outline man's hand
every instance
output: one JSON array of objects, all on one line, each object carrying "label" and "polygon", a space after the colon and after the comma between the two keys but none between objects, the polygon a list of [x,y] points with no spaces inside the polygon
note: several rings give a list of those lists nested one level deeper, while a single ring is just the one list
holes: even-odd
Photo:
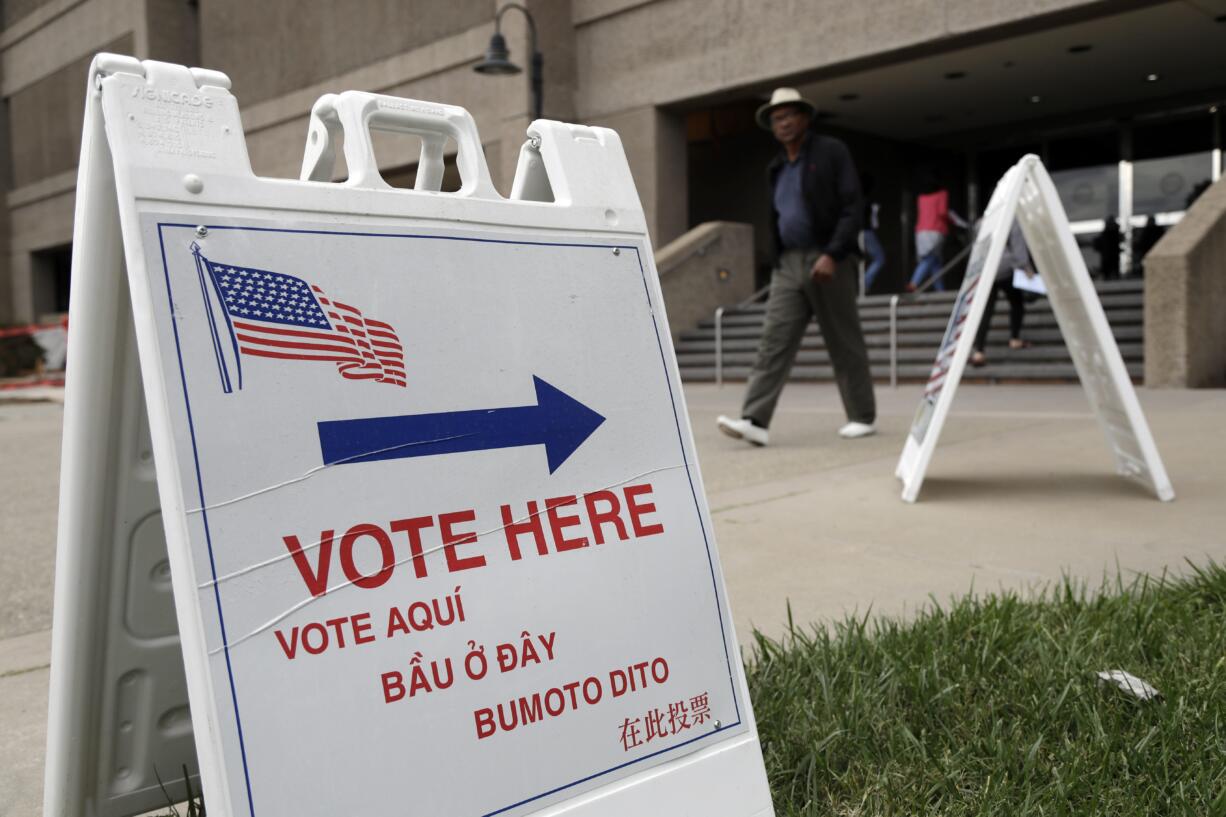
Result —
[{"label": "man's hand", "polygon": [[821,254],[815,262],[811,270],[811,274],[814,280],[820,282],[832,280],[835,274],[836,268],[836,262],[829,254]]}]

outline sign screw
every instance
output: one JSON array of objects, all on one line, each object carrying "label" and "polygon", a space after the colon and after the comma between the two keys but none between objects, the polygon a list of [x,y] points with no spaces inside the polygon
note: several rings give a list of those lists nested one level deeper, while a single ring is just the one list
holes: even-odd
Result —
[{"label": "sign screw", "polygon": [[209,232],[208,228],[202,225],[197,227],[195,231],[196,237],[201,238],[205,238]]},{"label": "sign screw", "polygon": [[722,726],[722,725],[721,721],[717,720],[716,719],[713,723],[713,727],[715,730],[719,730]]},{"label": "sign screw", "polygon": [[614,248],[612,253],[616,256],[619,256],[621,252],[620,248]]}]

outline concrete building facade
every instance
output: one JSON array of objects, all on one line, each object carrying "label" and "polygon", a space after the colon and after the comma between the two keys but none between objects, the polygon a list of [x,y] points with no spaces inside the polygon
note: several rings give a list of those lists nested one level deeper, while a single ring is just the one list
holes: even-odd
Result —
[{"label": "concrete building facade", "polygon": [[[1159,231],[1178,220],[1199,188],[1221,176],[1223,115],[1217,103],[1226,99],[1226,0],[811,0],[526,0],[544,59],[544,117],[613,127],[622,137],[657,249],[706,221],[739,221],[756,226],[756,275],[763,276],[767,203],[761,171],[775,148],[753,122],[753,111],[777,84],[797,85],[820,108],[818,126],[846,139],[878,202],[889,263],[879,287],[898,288],[913,264],[909,224],[919,168],[949,186],[955,208],[974,217],[1002,170],[1026,152],[1038,152],[1052,170],[1092,269],[1103,269],[1100,235],[1108,219],[1118,219],[1124,237],[1117,247],[1127,275],[1144,225]],[[86,68],[93,53],[106,50],[226,71],[240,104],[254,171],[261,175],[293,177],[298,173],[310,104],[321,94],[352,88],[463,105],[476,117],[496,187],[507,193],[532,106],[528,75],[490,76],[475,73],[504,0],[348,0],[344,3],[270,0],[8,0],[0,12],[0,78],[4,211],[0,224],[0,322],[32,322],[61,311],[67,302],[73,197]],[[385,177],[395,185],[411,181],[418,149],[411,138],[382,136],[375,145]],[[501,18],[513,62],[528,66],[529,36],[524,15],[510,9]]]}]

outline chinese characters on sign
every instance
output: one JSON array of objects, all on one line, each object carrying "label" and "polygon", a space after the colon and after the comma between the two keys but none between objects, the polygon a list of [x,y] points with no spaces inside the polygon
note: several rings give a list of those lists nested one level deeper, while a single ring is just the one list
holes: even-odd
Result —
[{"label": "chinese characters on sign", "polygon": [[625,718],[620,727],[620,741],[625,752],[657,739],[679,734],[692,728],[699,727],[711,719],[707,692],[689,698],[688,706],[684,699],[668,704],[667,712],[657,708],[653,708],[640,717]]}]

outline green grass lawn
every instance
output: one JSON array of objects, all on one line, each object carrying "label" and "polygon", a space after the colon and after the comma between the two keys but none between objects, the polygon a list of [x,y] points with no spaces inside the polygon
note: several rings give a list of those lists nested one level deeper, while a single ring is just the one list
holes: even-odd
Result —
[{"label": "green grass lawn", "polygon": [[[778,815],[1198,815],[1226,815],[1226,568],[1211,564],[1184,580],[1140,578],[1094,589],[1069,581],[1026,599],[1014,594],[971,595],[944,606],[934,603],[911,620],[850,619],[830,629],[794,627],[780,643],[758,635],[746,669]],[[1124,669],[1158,687],[1163,698],[1143,703],[1097,681],[1096,670]]]},{"label": "green grass lawn", "polygon": [[[1094,589],[1069,581],[1025,600],[1016,594],[969,595],[944,607],[934,602],[913,619],[850,619],[831,628],[793,626],[781,643],[758,635],[746,669],[778,816],[792,815],[1183,815],[1226,817],[1226,567],[1211,565],[1182,580],[1143,577]],[[1100,685],[1094,672],[1122,668],[1158,687],[1164,697],[1141,703],[1115,688]]]}]

